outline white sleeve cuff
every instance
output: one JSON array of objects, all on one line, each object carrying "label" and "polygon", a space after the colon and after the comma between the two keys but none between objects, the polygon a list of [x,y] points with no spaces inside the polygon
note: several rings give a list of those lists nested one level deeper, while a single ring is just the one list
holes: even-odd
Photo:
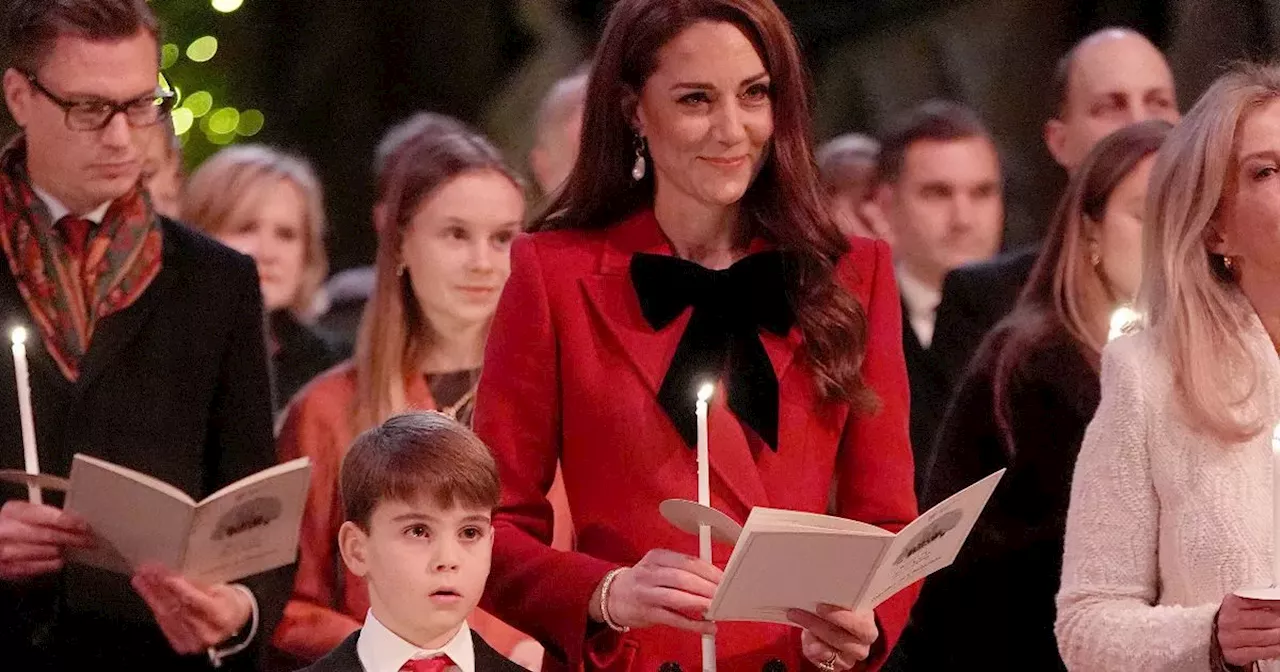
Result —
[{"label": "white sleeve cuff", "polygon": [[254,640],[258,631],[260,618],[259,607],[256,597],[250,589],[240,584],[232,584],[231,587],[240,591],[249,598],[251,609],[250,627],[247,635],[240,642],[224,647],[209,647],[206,652],[213,668],[221,668],[224,659],[240,652],[247,648]]}]

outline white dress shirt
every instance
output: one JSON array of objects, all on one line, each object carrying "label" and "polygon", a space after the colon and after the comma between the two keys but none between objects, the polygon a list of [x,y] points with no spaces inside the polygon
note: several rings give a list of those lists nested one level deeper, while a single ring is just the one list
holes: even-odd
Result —
[{"label": "white dress shirt", "polygon": [[[52,223],[56,223],[71,212],[63,203],[39,187],[32,184],[33,193],[44,203],[50,214]],[[113,201],[107,201],[93,210],[83,215],[84,219],[91,221],[95,225],[100,225]]]},{"label": "white dress shirt", "polygon": [[941,300],[941,290],[932,287],[914,277],[899,265],[896,270],[897,280],[902,299],[907,311],[908,320],[921,345],[926,349],[930,347],[935,326],[937,309]]},{"label": "white dress shirt", "polygon": [[357,653],[365,672],[398,672],[405,663],[412,659],[430,658],[443,654],[448,656],[453,662],[453,669],[462,672],[475,672],[475,654],[470,630],[465,620],[456,634],[440,649],[428,650],[420,648],[402,638],[390,630],[378,620],[370,609],[357,642]]}]

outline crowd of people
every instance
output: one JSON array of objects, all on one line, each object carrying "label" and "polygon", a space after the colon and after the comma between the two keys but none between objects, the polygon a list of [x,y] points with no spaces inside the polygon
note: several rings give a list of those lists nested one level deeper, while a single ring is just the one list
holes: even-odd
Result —
[{"label": "crowd of people", "polygon": [[[279,462],[306,456],[312,465],[296,563],[230,584],[205,584],[155,565],[126,576],[67,561],[67,551],[103,543],[55,492],[36,504],[16,482],[0,485],[0,645],[7,669],[58,670],[121,664],[140,669],[443,671],[699,669],[705,633],[723,670],[1280,670],[1280,602],[1237,596],[1239,590],[1274,585],[1273,493],[1280,484],[1271,444],[1280,401],[1280,67],[1242,63],[1223,75],[1181,116],[1173,75],[1158,47],[1130,28],[1108,28],[1086,36],[1059,60],[1043,144],[1069,179],[1041,244],[1002,252],[1006,205],[998,145],[978,112],[956,101],[925,100],[872,131],[846,134],[814,148],[806,67],[787,20],[772,0],[618,0],[591,61],[550,88],[535,121],[530,183],[482,133],[460,120],[424,110],[386,130],[372,163],[374,263],[328,277],[323,186],[304,156],[261,144],[226,147],[187,174],[169,115],[173,94],[157,86],[159,24],[144,0],[12,0],[5,17],[4,101],[21,131],[0,150],[0,324],[28,326],[33,413],[42,472],[65,477],[77,452],[147,473],[198,499]],[[711,507],[742,523],[756,506],[839,515],[897,532],[925,509],[999,469],[1008,470],[953,565],[867,611],[828,603],[786,613],[791,625],[704,620],[733,546],[716,541],[709,560],[658,512],[660,503],[698,492],[693,389],[714,380],[708,420]],[[24,467],[14,365],[1,359],[0,468]]]}]

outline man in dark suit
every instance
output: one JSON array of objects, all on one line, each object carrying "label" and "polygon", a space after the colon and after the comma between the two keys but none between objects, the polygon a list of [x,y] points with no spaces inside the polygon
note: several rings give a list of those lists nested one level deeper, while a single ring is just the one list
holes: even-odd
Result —
[{"label": "man in dark suit", "polygon": [[902,300],[904,350],[911,390],[911,436],[916,465],[916,494],[923,492],[921,478],[929,463],[934,436],[949,395],[933,340],[935,313],[946,273],[961,264],[990,258],[998,250],[1002,235],[1004,214],[999,157],[988,132],[974,112],[953,102],[931,101],[911,110],[894,121],[882,135],[874,207],[893,249],[896,274]]},{"label": "man in dark suit", "polygon": [[[1081,162],[1098,140],[1126,125],[1150,119],[1164,119],[1175,124],[1179,118],[1173,77],[1162,53],[1142,35],[1129,29],[1107,28],[1083,38],[1059,62],[1053,85],[1055,114],[1044,126],[1045,145],[1057,163],[1070,173]],[[946,355],[942,363],[948,388],[958,380],[986,333],[1010,311],[1037,258],[1037,249],[1024,249],[1005,254],[990,261],[960,268],[947,275],[937,315],[935,343]]]},{"label": "man in dark suit", "polygon": [[[273,464],[270,392],[258,282],[252,261],[153,212],[148,195],[138,186],[148,135],[167,113],[170,94],[158,90],[158,26],[144,0],[12,0],[6,13],[5,36],[12,60],[2,79],[6,104],[22,132],[0,151],[0,241],[5,261],[0,272],[0,325],[27,327],[31,394],[41,471],[66,477],[74,454],[85,453],[154,476],[198,499]],[[253,669],[257,651],[269,638],[292,583],[291,568],[264,573],[233,585],[199,585],[167,569],[142,569],[132,578],[65,562],[64,549],[96,543],[83,520],[58,508],[61,494],[46,490],[45,504],[25,501],[25,489],[5,484],[0,495],[0,645],[6,668],[29,670],[104,669]],[[23,468],[13,361],[4,356],[0,367],[0,468]]]}]

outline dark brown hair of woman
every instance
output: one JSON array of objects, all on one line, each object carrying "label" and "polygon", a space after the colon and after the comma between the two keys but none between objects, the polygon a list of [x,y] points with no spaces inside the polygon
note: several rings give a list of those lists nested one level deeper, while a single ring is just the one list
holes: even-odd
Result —
[{"label": "dark brown hair of woman", "polygon": [[997,422],[1008,450],[1012,451],[1011,386],[1027,356],[1048,341],[1066,333],[1095,371],[1099,370],[1110,311],[1115,308],[1117,299],[1100,269],[1090,262],[1089,240],[1095,228],[1102,225],[1111,193],[1142,160],[1157,153],[1173,127],[1165,121],[1153,120],[1127,126],[1102,139],[1075,172],[1062,197],[1038,259],[1012,313],[993,332],[982,347],[1000,349],[995,358],[992,387]]},{"label": "dark brown hair of woman", "polygon": [[641,209],[653,206],[653,171],[637,182],[630,176],[635,157],[631,112],[646,80],[656,68],[659,49],[691,25],[704,21],[729,23],[739,28],[755,47],[772,79],[774,134],[762,168],[741,201],[743,237],[761,236],[789,256],[788,295],[802,333],[819,392],[825,399],[846,399],[864,411],[873,408],[876,400],[859,373],[866,347],[867,319],[862,306],[837,282],[835,264],[850,248],[828,211],[812,153],[810,88],[799,48],[786,18],[771,0],[620,0],[611,13],[598,48],[586,95],[582,149],[566,184],[529,227],[534,231],[565,229],[601,229],[617,223]]}]

